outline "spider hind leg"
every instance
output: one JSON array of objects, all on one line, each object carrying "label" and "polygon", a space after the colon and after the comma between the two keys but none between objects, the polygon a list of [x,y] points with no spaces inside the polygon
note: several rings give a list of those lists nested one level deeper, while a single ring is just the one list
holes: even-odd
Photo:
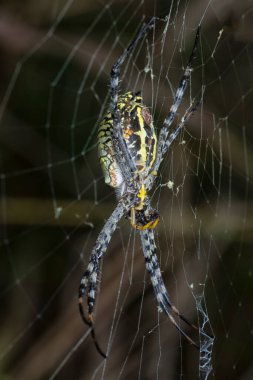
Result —
[{"label": "spider hind leg", "polygon": [[[95,263],[90,262],[87,269],[82,277],[79,288],[79,297],[78,301],[79,307],[79,311],[83,322],[91,328],[91,336],[93,340],[95,347],[102,357],[107,358],[106,354],[103,351],[98,343],[94,327],[93,318],[93,312],[95,301],[96,282],[97,274],[99,268],[93,264]],[[88,309],[88,317],[86,317],[84,310],[83,303],[83,299],[86,293],[88,287],[87,297]]]},{"label": "spider hind leg", "polygon": [[[79,298],[78,302],[79,306],[79,311],[83,322],[91,328],[91,335],[97,350],[105,359],[107,357],[101,349],[98,343],[95,332],[94,328],[93,319],[93,311],[95,303],[95,297],[97,286],[97,280],[99,272],[100,266],[100,261],[103,255],[106,251],[112,236],[116,228],[119,221],[122,217],[132,206],[129,200],[121,200],[111,215],[108,219],[100,233],[97,239],[96,244],[92,251],[88,265],[88,266],[81,279],[79,287]],[[85,315],[84,307],[83,302],[86,297],[87,299],[88,316]]]},{"label": "spider hind leg", "polygon": [[199,345],[189,336],[184,332],[176,321],[172,314],[172,312],[176,315],[188,325],[193,329],[199,331],[198,327],[190,322],[188,319],[183,316],[173,304],[170,299],[167,291],[163,281],[156,254],[156,247],[154,238],[154,234],[153,230],[146,230],[141,232],[141,238],[144,256],[146,264],[147,271],[149,272],[154,291],[158,305],[161,309],[169,318],[172,323],[176,328],[195,348],[200,349]]},{"label": "spider hind leg", "polygon": [[102,357],[107,358],[107,356],[100,347],[100,346],[98,343],[98,342],[95,331],[93,321],[93,317],[91,313],[90,315],[89,313],[88,318],[86,318],[83,307],[83,301],[82,297],[80,298],[79,299],[79,308],[80,314],[84,323],[88,325],[91,329],[91,334],[95,347]]}]

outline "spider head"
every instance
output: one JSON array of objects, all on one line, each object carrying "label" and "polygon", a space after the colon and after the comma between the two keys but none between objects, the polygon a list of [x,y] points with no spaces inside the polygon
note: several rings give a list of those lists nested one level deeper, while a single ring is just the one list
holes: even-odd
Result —
[{"label": "spider head", "polygon": [[132,227],[138,230],[152,229],[155,228],[159,221],[159,215],[158,211],[150,207],[146,208],[141,209],[143,210],[138,210],[134,208],[131,209],[130,214],[130,220]]},{"label": "spider head", "polygon": [[[132,227],[138,230],[152,229],[155,228],[159,221],[159,214],[156,210],[151,207],[150,202],[144,183],[142,183],[138,190],[138,185],[134,188],[128,193],[133,195],[134,203],[133,208],[132,206],[129,213],[130,221]],[[136,195],[137,190],[138,192]]]}]

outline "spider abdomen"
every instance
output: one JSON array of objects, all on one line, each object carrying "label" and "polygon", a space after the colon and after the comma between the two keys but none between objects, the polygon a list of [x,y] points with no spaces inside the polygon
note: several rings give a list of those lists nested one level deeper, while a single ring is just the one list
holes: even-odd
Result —
[{"label": "spider abdomen", "polygon": [[[139,93],[128,92],[118,98],[117,108],[120,112],[121,118],[122,136],[136,169],[135,173],[139,174],[141,178],[145,179],[150,172],[156,156],[156,148],[157,138],[155,132],[151,115],[148,108],[143,103],[142,98]],[[115,188],[121,187],[124,180],[118,163],[119,161],[113,143],[113,120],[111,112],[108,111],[100,124],[98,134],[98,145],[99,159],[104,175],[106,183]]]}]

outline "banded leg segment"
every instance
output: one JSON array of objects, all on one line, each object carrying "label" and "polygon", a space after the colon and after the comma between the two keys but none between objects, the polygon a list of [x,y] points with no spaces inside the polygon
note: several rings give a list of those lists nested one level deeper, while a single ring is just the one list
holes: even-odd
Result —
[{"label": "banded leg segment", "polygon": [[[154,171],[157,172],[162,161],[164,155],[167,149],[165,147],[168,139],[169,129],[171,125],[174,120],[176,113],[180,105],[189,82],[192,68],[192,63],[195,56],[199,40],[200,32],[200,25],[197,30],[193,47],[187,66],[181,79],[176,93],[174,101],[171,107],[168,115],[165,119],[162,127],[160,132],[158,144],[157,149],[157,158],[154,165]],[[181,127],[183,126],[180,122]],[[173,141],[176,136],[175,134]]]},{"label": "banded leg segment", "polygon": [[131,186],[133,179],[132,179],[137,169],[135,164],[130,154],[125,141],[123,137],[121,122],[121,114],[119,109],[114,112],[113,125],[113,144],[117,155],[120,159],[118,160],[118,164],[123,175],[125,183],[131,188]]},{"label": "banded leg segment", "polygon": [[110,86],[111,93],[110,96],[111,100],[110,105],[110,109],[112,113],[113,114],[116,109],[118,100],[119,86],[119,80],[121,67],[124,62],[134,49],[140,40],[142,39],[149,29],[153,28],[153,27],[155,23],[156,17],[152,17],[147,23],[144,23],[130,44],[124,51],[113,66],[111,71]]},{"label": "banded leg segment", "polygon": [[200,103],[201,102],[197,102],[196,104],[191,107],[187,110],[174,130],[168,137],[166,141],[163,146],[163,149],[162,154],[157,155],[157,157],[154,168],[154,174],[151,173],[145,182],[145,186],[148,191],[152,189],[153,184],[156,178],[156,174],[163,159],[170,146],[176,138],[196,110]]},{"label": "banded leg segment", "polygon": [[[93,338],[94,342],[99,353],[104,357],[107,357],[100,348],[97,341],[93,325],[93,311],[95,302],[95,298],[97,286],[97,280],[99,272],[100,265],[100,261],[103,255],[106,251],[112,236],[120,219],[121,219],[123,215],[129,211],[132,205],[131,201],[123,200],[120,201],[110,217],[105,224],[97,239],[94,249],[92,251],[88,266],[81,279],[79,290],[79,310],[82,318],[85,323],[91,327],[91,334]],[[85,316],[83,305],[83,299],[87,294],[88,312],[88,317]]]},{"label": "banded leg segment", "polygon": [[161,272],[160,270],[156,253],[156,248],[153,230],[145,230],[140,232],[142,245],[147,271],[149,272],[155,295],[158,305],[169,318],[172,323],[183,336],[192,344],[199,350],[199,345],[193,340],[183,331],[174,318],[171,312],[175,314],[193,329],[198,331],[198,327],[193,324],[184,317],[173,304],[170,299],[162,278]]},{"label": "banded leg segment", "polygon": [[179,123],[173,131],[168,137],[163,147],[163,150],[161,160],[164,157],[170,146],[176,138],[181,131],[185,125],[189,120],[193,114],[197,109],[200,103],[200,101],[197,102],[197,103],[192,106],[188,109],[187,109],[185,113],[181,119]]},{"label": "banded leg segment", "polygon": [[95,295],[97,283],[97,278],[99,270],[100,265],[100,261],[108,246],[112,236],[114,232],[119,221],[122,217],[131,207],[131,203],[127,201],[120,201],[110,217],[105,224],[97,239],[94,249],[92,251],[88,266],[81,279],[79,290],[79,303],[82,304],[87,289],[88,287],[88,310],[89,314],[92,314],[94,307]]}]

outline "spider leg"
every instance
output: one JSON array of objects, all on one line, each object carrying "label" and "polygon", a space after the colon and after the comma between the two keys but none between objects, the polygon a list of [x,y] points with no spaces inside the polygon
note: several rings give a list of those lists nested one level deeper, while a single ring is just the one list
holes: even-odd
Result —
[{"label": "spider leg", "polygon": [[[169,136],[164,144],[163,149],[162,147],[163,150],[160,155],[160,160],[159,162],[156,158],[156,166],[154,166],[159,168],[159,167],[164,157],[170,146],[178,135],[182,129],[191,117],[198,107],[200,103],[200,101],[198,101],[198,102],[188,109],[186,111],[179,123],[174,130]],[[147,190],[151,190],[153,184],[156,177],[157,170],[154,167],[153,172],[153,176],[152,174],[146,179],[145,184]]]},{"label": "spider leg", "polygon": [[113,125],[113,144],[118,158],[118,165],[119,165],[125,181],[128,185],[131,185],[133,178],[134,173],[136,173],[136,166],[130,154],[125,141],[123,137],[121,123],[121,114],[119,110],[115,110],[114,114]]},{"label": "spider leg", "polygon": [[[99,271],[100,265],[100,261],[103,255],[106,251],[112,236],[116,228],[119,221],[126,212],[128,212],[132,204],[130,199],[122,199],[117,206],[105,224],[97,239],[94,249],[92,251],[88,266],[81,279],[79,289],[79,309],[81,317],[85,324],[91,327],[91,334],[96,347],[99,353],[104,357],[107,357],[100,348],[97,341],[93,323],[93,312],[95,301],[95,297],[97,286],[97,279]],[[86,294],[87,295],[88,311],[88,317],[85,316],[83,305],[83,300]]]},{"label": "spider leg", "polygon": [[110,99],[110,109],[112,113],[113,114],[117,107],[119,87],[119,83],[120,71],[122,65],[126,59],[131,53],[136,46],[140,39],[144,38],[143,37],[149,29],[153,28],[156,18],[157,17],[153,17],[146,23],[144,23],[133,39],[132,41],[127,48],[126,48],[113,66],[111,70],[110,88],[111,90]]},{"label": "spider leg", "polygon": [[192,63],[195,56],[199,40],[200,32],[200,26],[198,26],[192,50],[187,66],[181,79],[175,96],[174,102],[171,107],[168,115],[165,119],[160,132],[157,148],[157,157],[153,167],[154,171],[157,172],[163,159],[164,154],[166,151],[165,147],[168,137],[169,132],[169,128],[174,120],[177,111],[180,105],[186,89],[189,82],[192,69]]},{"label": "spider leg", "polygon": [[200,103],[200,101],[198,101],[192,106],[188,109],[187,109],[185,113],[181,119],[179,123],[172,133],[170,134],[165,143],[163,147],[162,156],[164,157],[165,154],[172,143],[180,132],[184,126],[189,120],[193,114],[197,109]]},{"label": "spider leg", "polygon": [[156,253],[156,248],[153,230],[144,230],[140,232],[143,251],[146,264],[147,271],[149,272],[154,291],[158,304],[166,315],[169,317],[171,322],[184,337],[193,345],[199,350],[199,345],[193,340],[183,331],[174,318],[171,312],[173,312],[181,319],[187,324],[194,329],[198,331],[198,327],[193,324],[184,317],[173,304],[170,299],[162,278],[161,272],[160,270]]}]

